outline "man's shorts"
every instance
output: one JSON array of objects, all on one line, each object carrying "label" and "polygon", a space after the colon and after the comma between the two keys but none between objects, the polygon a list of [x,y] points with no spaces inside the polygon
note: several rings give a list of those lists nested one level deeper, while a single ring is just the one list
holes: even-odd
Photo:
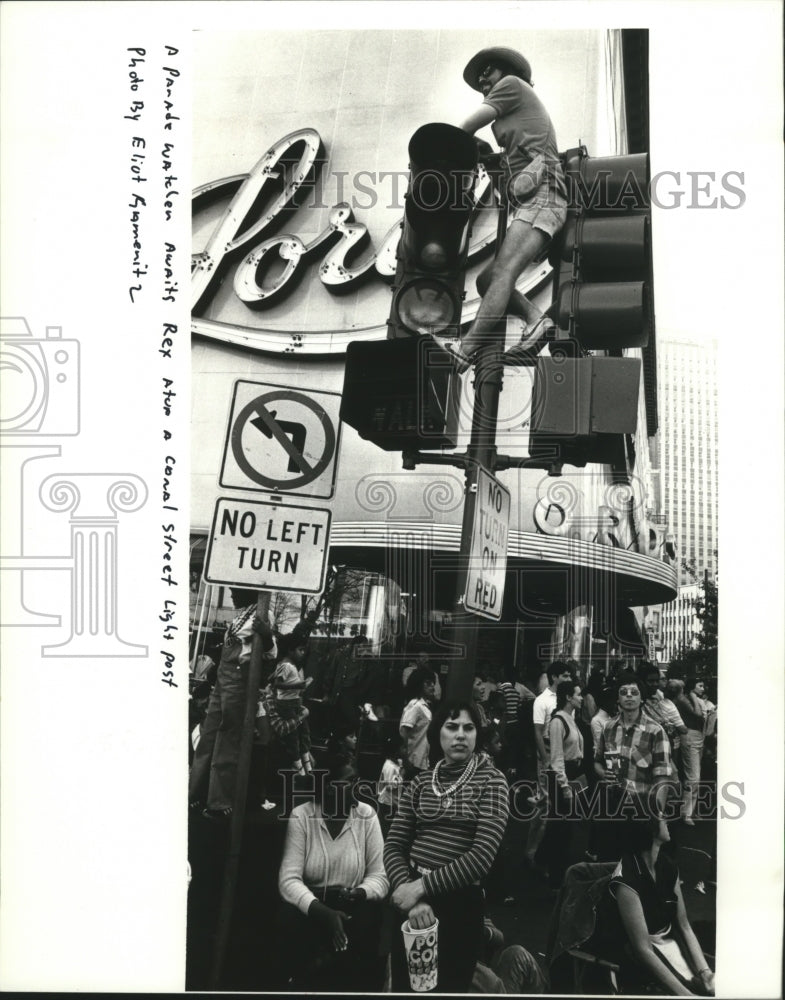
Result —
[{"label": "man's shorts", "polygon": [[567,218],[567,202],[563,195],[546,182],[539,187],[532,196],[517,206],[510,204],[509,221],[523,221],[544,232],[550,237],[555,236],[562,228]]}]

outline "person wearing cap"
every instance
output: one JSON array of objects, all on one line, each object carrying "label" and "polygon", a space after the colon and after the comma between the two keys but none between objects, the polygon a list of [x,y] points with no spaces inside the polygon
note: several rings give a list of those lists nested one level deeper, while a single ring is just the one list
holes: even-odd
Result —
[{"label": "person wearing cap", "polygon": [[483,102],[460,126],[472,135],[489,124],[503,153],[502,158],[510,221],[506,236],[493,262],[480,273],[476,282],[482,301],[475,321],[459,345],[450,346],[459,370],[467,369],[500,320],[509,312],[519,315],[527,324],[521,342],[509,354],[508,361],[512,361],[547,336],[552,323],[515,286],[518,278],[528,265],[540,255],[565,223],[567,209],[566,186],[553,125],[546,109],[533,90],[531,66],[518,51],[501,47],[481,49],[467,64],[462,77],[471,87],[483,94]]}]

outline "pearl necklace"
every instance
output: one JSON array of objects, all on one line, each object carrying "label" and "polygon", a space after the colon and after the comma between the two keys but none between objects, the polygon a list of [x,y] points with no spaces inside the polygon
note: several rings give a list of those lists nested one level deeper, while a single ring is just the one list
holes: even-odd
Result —
[{"label": "pearl necklace", "polygon": [[478,757],[473,753],[461,775],[450,785],[446,788],[442,789],[439,783],[439,772],[445,761],[444,759],[440,760],[434,768],[432,776],[432,789],[438,800],[444,799],[444,805],[447,807],[451,805],[453,796],[462,787],[473,777],[478,765]]}]

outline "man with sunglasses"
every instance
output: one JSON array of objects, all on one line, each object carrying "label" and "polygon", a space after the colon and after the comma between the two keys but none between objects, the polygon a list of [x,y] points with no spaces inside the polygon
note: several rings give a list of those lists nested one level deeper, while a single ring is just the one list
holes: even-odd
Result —
[{"label": "man with sunglasses", "polygon": [[608,722],[600,736],[594,762],[595,771],[602,780],[611,781],[632,792],[645,793],[657,783],[672,780],[673,774],[669,741],[663,727],[643,712],[641,683],[634,673],[621,676],[618,685],[618,698],[619,714]]},{"label": "man with sunglasses", "polygon": [[[613,818],[624,819],[618,808],[633,795],[647,797],[651,794],[663,801],[668,788],[675,783],[669,740],[662,726],[644,713],[642,683],[634,673],[621,675],[617,683],[618,714],[605,724],[595,751],[594,770],[607,789],[607,794],[602,804],[602,811],[612,822],[599,822],[594,831],[594,841],[600,860],[618,859],[620,824]],[[657,803],[653,801],[649,804],[654,808]]]},{"label": "man with sunglasses", "polygon": [[543,254],[550,241],[564,225],[567,208],[565,180],[558,152],[555,130],[546,109],[533,90],[531,68],[527,60],[517,51],[502,47],[492,47],[479,51],[467,64],[463,76],[470,87],[482,93],[484,101],[460,126],[472,135],[489,124],[501,149],[510,223],[504,240],[493,262],[479,274],[477,284],[482,300],[476,319],[460,344],[451,346],[459,371],[465,371],[473,361],[479,348],[488,341],[499,321],[510,312],[520,316],[527,324],[522,341],[505,356],[508,361],[520,360],[525,352],[536,354],[550,334],[552,323],[515,287],[517,279],[530,263]]}]

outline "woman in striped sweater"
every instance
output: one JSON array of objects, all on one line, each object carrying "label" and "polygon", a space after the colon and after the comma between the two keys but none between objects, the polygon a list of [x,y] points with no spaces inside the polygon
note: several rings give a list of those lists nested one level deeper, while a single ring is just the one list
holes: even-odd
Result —
[{"label": "woman in striped sweater", "polygon": [[[441,757],[434,768],[415,777],[409,784],[385,844],[384,865],[393,890],[391,901],[409,920],[412,929],[427,928],[439,919],[437,992],[469,992],[474,968],[483,943],[483,893],[480,883],[491,867],[503,835],[509,811],[509,789],[503,776],[486,757],[475,752],[480,722],[474,704],[468,701],[443,704],[435,714],[429,730],[432,758]],[[409,982],[401,933],[393,934],[392,976],[393,991],[409,992]]]}]

